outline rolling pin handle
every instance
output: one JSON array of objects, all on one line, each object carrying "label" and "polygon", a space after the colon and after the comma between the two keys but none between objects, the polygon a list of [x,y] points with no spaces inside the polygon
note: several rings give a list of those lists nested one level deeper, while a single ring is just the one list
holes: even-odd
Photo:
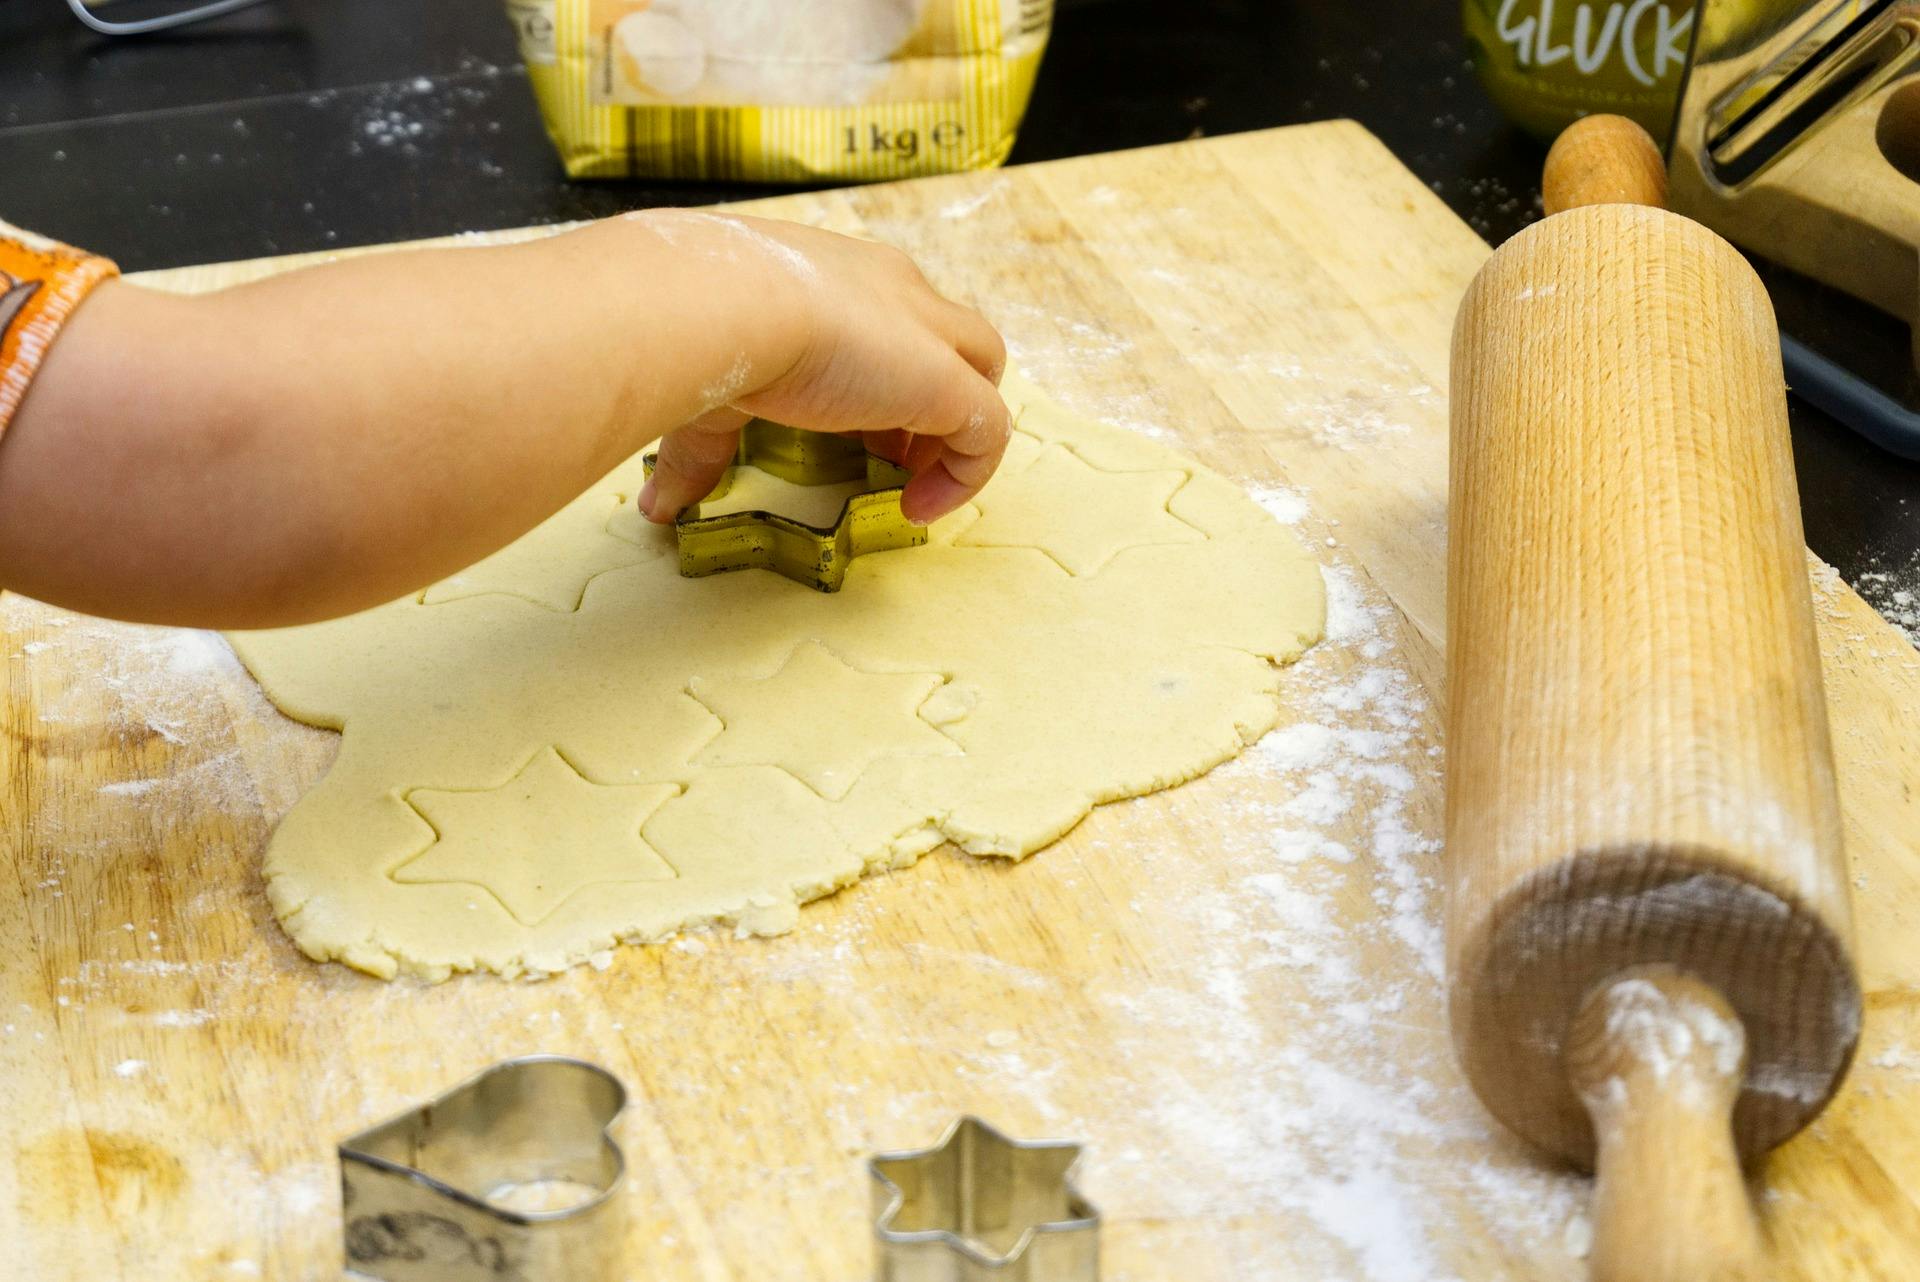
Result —
[{"label": "rolling pin handle", "polygon": [[1671,966],[1649,965],[1622,971],[1595,988],[1575,1018],[1565,1049],[1568,1072],[1591,1118],[1596,1138],[1598,1183],[1593,1210],[1593,1242],[1590,1264],[1593,1282],[1768,1282],[1765,1249],[1735,1149],[1731,1119],[1746,1067],[1744,1030],[1738,1016],[1714,987]]},{"label": "rolling pin handle", "polygon": [[1544,210],[1549,215],[1573,208],[1600,204],[1623,203],[1665,208],[1667,190],[1666,171],[1660,150],[1643,127],[1623,116],[1601,114],[1583,117],[1562,131],[1551,147],[1543,170],[1542,187]]}]

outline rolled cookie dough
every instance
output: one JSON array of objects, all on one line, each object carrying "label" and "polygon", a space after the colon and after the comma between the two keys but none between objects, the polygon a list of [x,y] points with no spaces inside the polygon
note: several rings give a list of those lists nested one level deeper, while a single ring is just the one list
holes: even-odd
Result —
[{"label": "rolled cookie dough", "polygon": [[1151,440],[1071,416],[1013,375],[1004,388],[1019,426],[1003,467],[976,503],[935,524],[928,545],[861,558],[839,593],[825,596],[765,570],[681,579],[670,533],[641,521],[631,500],[641,481],[637,456],[511,547],[417,596],[326,624],[232,636],[239,655],[286,714],[344,732],[336,764],[278,825],[264,860],[273,909],[302,950],[380,975],[558,971],[620,941],[657,941],[693,925],[721,922],[767,934],[791,927],[800,904],[950,841],[972,853],[1023,857],[1065,833],[1096,804],[1172,786],[1232,757],[1275,723],[1277,669],[1321,636],[1325,602],[1318,568],[1290,534],[1224,478]]}]

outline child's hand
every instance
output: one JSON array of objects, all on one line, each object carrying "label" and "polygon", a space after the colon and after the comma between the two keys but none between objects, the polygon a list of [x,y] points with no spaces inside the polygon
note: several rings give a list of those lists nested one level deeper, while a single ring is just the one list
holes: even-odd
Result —
[{"label": "child's hand", "polygon": [[1005,354],[999,336],[977,313],[940,297],[898,251],[790,223],[657,210],[511,245],[411,251],[352,258],[206,294],[176,295],[110,280],[72,314],[5,432],[0,474],[0,566],[9,589],[92,613],[171,624],[255,628],[303,622],[391,601],[470,564],[532,528],[648,442],[663,438],[660,466],[640,501],[650,518],[664,521],[707,493],[734,455],[739,426],[752,414],[806,429],[867,434],[868,446],[909,467],[903,510],[923,523],[961,506],[987,482],[1010,435],[1009,415],[995,388]]},{"label": "child's hand", "polygon": [[905,516],[923,525],[962,506],[986,484],[1004,452],[1012,424],[996,388],[1006,360],[1003,341],[983,316],[938,294],[905,254],[888,247],[786,222],[678,211],[656,211],[633,217],[652,233],[745,283],[755,306],[791,314],[794,323],[773,326],[775,354],[742,352],[729,386],[717,387],[712,409],[662,438],[657,468],[638,499],[648,518],[665,523],[709,492],[734,458],[741,424],[754,416],[816,431],[866,434],[869,448],[906,465],[913,474],[901,500]]}]

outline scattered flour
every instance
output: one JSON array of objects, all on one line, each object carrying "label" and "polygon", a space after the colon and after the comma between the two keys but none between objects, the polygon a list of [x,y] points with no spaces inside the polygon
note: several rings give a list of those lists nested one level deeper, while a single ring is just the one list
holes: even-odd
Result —
[{"label": "scattered flour", "polygon": [[[1901,571],[1870,570],[1857,574],[1853,587],[1863,599],[1900,632],[1908,644],[1886,643],[1853,625],[1838,634],[1853,645],[1848,649],[1828,652],[1823,657],[1844,667],[1860,657],[1899,663],[1910,671],[1920,670],[1920,610],[1920,555],[1916,555]],[[1851,623],[1840,594],[1846,586],[1836,570],[1809,552],[1808,561],[1815,613],[1830,628]],[[1836,727],[1836,733],[1845,733],[1844,728]]]},{"label": "scattered flour", "polygon": [[1276,486],[1255,486],[1250,488],[1250,496],[1277,521],[1284,525],[1297,526],[1308,516],[1309,508],[1305,496],[1297,490]]},{"label": "scattered flour", "polygon": [[417,140],[426,133],[427,123],[400,110],[391,108],[374,108],[363,117],[360,128],[363,134],[378,146],[391,147]]},{"label": "scattered flour", "polygon": [[1103,422],[1176,447],[1182,447],[1182,435],[1170,425],[1175,415],[1153,391],[1130,388],[1125,380],[1110,380],[1094,392],[1082,375],[1089,365],[1117,366],[1131,355],[1134,344],[1104,328],[1046,309],[1020,304],[996,305],[992,315],[1006,339],[1009,362],[1049,388],[1065,406]]},{"label": "scattered flour", "polygon": [[122,1078],[132,1078],[140,1075],[147,1069],[147,1061],[135,1058],[129,1058],[121,1061],[113,1067],[115,1074]]},{"label": "scattered flour", "polygon": [[1433,1275],[1426,1247],[1419,1235],[1422,1218],[1418,1211],[1418,1195],[1391,1172],[1361,1165],[1351,1175],[1323,1180],[1310,1190],[1305,1202],[1315,1221],[1353,1250],[1363,1276],[1376,1282],[1423,1282]]},{"label": "scattered flour", "polygon": [[[1695,1056],[1702,1051],[1711,1056],[1714,1073],[1728,1079],[1738,1072],[1746,1041],[1739,1022],[1727,1020],[1707,1006],[1686,997],[1673,998],[1643,978],[1614,983],[1605,992],[1607,1035],[1618,1044],[1624,1043],[1656,1083],[1673,1083],[1685,1099],[1701,1104],[1710,1098],[1711,1083],[1703,1080],[1695,1067]],[[1629,1096],[1626,1079],[1611,1077],[1581,1088],[1622,1103]]]},{"label": "scattered flour", "polygon": [[[350,155],[366,154],[367,146],[409,157],[419,154],[420,146],[451,127],[458,128],[464,109],[486,102],[492,91],[482,84],[460,83],[451,78],[439,85],[427,77],[421,76],[352,91],[362,99],[347,146]],[[308,106],[327,105],[340,91],[326,91],[307,97]],[[243,120],[234,120],[234,132],[243,139],[251,133]],[[468,79],[476,78],[469,68],[461,73]],[[209,159],[219,162],[217,154]]]},{"label": "scattered flour", "polygon": [[1567,1221],[1563,1233],[1563,1241],[1570,1256],[1576,1259],[1586,1260],[1591,1252],[1593,1233],[1592,1222],[1586,1214],[1576,1211]]},{"label": "scattered flour", "polygon": [[702,388],[702,403],[710,409],[726,406],[746,391],[752,372],[751,365],[744,351],[736,354],[729,368],[719,382]]},{"label": "scattered flour", "polygon": [[[1369,603],[1354,577],[1343,567],[1329,566],[1322,569],[1327,598],[1327,613],[1323,645],[1353,646],[1364,660],[1377,660],[1387,656],[1391,646],[1381,629],[1390,611],[1386,606]],[[1397,711],[1393,718],[1397,728],[1404,728],[1408,721]],[[1388,679],[1384,673],[1375,673],[1374,684]]]},{"label": "scattered flour", "polygon": [[[107,781],[97,789],[103,799],[144,808],[166,794],[185,792],[199,811],[250,812],[257,808],[258,794],[240,753],[225,734],[218,744],[206,742],[208,733],[227,724],[221,700],[237,695],[266,718],[269,707],[222,637],[213,632],[120,624],[67,612],[14,595],[0,596],[0,621],[11,635],[35,637],[21,646],[19,662],[57,664],[65,672],[90,675],[91,680],[37,683],[33,702],[40,722],[54,730],[119,742],[123,755],[139,759],[143,777]],[[41,811],[32,822],[35,845],[66,857],[104,852],[126,836],[111,825],[89,824],[84,831],[57,831],[64,824],[58,814]]]},{"label": "scattered flour", "polygon": [[994,183],[977,194],[950,202],[939,210],[939,217],[945,220],[959,220],[967,218],[976,212],[998,194],[998,184]]},{"label": "scattered flour", "polygon": [[1920,1051],[1901,1045],[1893,1045],[1868,1060],[1871,1065],[1877,1068],[1901,1071],[1920,1076]]},{"label": "scattered flour", "polygon": [[[1149,1145],[1089,1157],[1100,1189],[1145,1185],[1139,1200],[1173,1214],[1297,1215],[1303,1227],[1287,1236],[1299,1276],[1359,1282],[1444,1282],[1480,1276],[1449,1254],[1460,1205],[1434,1193],[1463,1188],[1483,1231],[1536,1255],[1565,1255],[1571,1278],[1589,1186],[1574,1175],[1537,1162],[1486,1117],[1456,1068],[1445,1024],[1438,875],[1439,814],[1417,783],[1441,768],[1429,701],[1399,654],[1393,608],[1346,567],[1326,566],[1328,638],[1285,675],[1284,690],[1299,719],[1275,730],[1207,781],[1231,785],[1235,811],[1223,829],[1218,794],[1167,793],[1156,806],[1205,806],[1210,858],[1234,870],[1225,891],[1190,890],[1173,855],[1164,874],[1207,1001],[1195,1003],[1188,988],[1113,986],[1097,996],[1140,1029],[1141,1047],[1131,1054],[1124,1037],[1115,1054],[1141,1082],[1141,1123],[1188,1163],[1171,1171]],[[1183,1074],[1150,1057],[1146,1039],[1177,1028],[1202,1066]],[[1296,525],[1309,519],[1299,496],[1285,491],[1260,496]],[[1244,940],[1259,944],[1249,965]],[[1371,919],[1353,907],[1371,901]]]},{"label": "scattered flour", "polygon": [[1911,642],[1920,648],[1920,556],[1916,556],[1902,571],[1870,570],[1858,575],[1854,586],[1881,615],[1903,632]]},{"label": "scattered flour", "polygon": [[[658,208],[632,211],[622,216],[626,220],[644,222],[655,234],[672,246],[685,247],[722,261],[738,261],[738,250],[744,249],[761,258],[779,264],[798,280],[808,282],[817,279],[817,268],[804,252],[762,232],[741,218],[689,209]],[[704,232],[722,232],[724,239],[717,250],[712,239],[698,238],[695,233]]]}]

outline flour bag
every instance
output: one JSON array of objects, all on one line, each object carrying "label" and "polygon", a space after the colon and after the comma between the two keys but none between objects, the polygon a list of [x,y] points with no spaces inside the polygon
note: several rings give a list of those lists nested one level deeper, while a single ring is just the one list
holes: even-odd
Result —
[{"label": "flour bag", "polygon": [[537,100],[569,175],[578,179],[645,176],[765,181],[874,180],[992,167],[1005,161],[1032,88],[1051,23],[1052,0],[506,0]]}]

